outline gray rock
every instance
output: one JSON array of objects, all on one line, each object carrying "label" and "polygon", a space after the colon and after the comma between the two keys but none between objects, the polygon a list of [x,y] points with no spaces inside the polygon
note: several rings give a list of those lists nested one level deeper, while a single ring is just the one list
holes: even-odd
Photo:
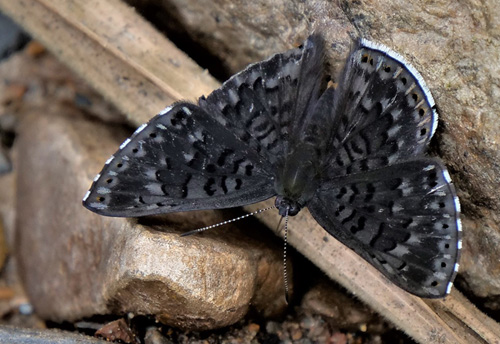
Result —
[{"label": "gray rock", "polygon": [[76,333],[69,332],[51,329],[36,329],[18,328],[10,326],[0,326],[0,343],[32,344],[105,344],[109,342],[91,337]]},{"label": "gray rock", "polygon": [[236,322],[245,315],[251,304],[268,315],[276,314],[284,308],[281,249],[273,244],[265,230],[261,236],[247,234],[233,225],[197,235],[179,237],[182,232],[207,224],[213,224],[222,220],[220,213],[208,211],[187,213],[139,220],[103,217],[90,212],[82,206],[81,201],[94,176],[126,135],[115,128],[86,120],[70,107],[60,108],[55,105],[37,111],[32,109],[21,121],[16,146],[18,156],[17,201],[17,235],[16,252],[20,267],[20,274],[36,313],[45,319],[56,321],[72,321],[97,314],[154,314],[162,323],[189,329],[207,329],[220,327]]}]

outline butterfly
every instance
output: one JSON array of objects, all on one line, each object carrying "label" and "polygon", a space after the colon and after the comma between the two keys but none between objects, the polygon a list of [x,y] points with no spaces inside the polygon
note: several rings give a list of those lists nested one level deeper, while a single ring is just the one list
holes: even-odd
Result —
[{"label": "butterfly", "polygon": [[402,289],[418,296],[430,298],[442,297],[449,292],[457,271],[461,239],[460,206],[454,186],[441,160],[424,155],[426,148],[436,129],[438,117],[434,101],[420,74],[397,53],[382,45],[362,39],[356,42],[338,79],[337,87],[331,87],[325,68],[325,48],[321,35],[313,34],[301,46],[249,66],[229,79],[218,89],[194,104],[180,101],[166,108],[122,143],[116,153],[110,157],[84,198],[83,205],[95,213],[108,216],[133,217],[183,211],[237,207],[259,202],[276,196],[275,204],[280,216],[293,216],[306,206],[315,220],[330,234],[356,252]]}]

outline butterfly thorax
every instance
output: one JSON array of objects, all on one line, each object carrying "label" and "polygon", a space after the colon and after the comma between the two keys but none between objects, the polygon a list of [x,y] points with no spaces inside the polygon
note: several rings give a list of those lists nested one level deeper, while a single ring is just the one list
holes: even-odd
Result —
[{"label": "butterfly thorax", "polygon": [[318,186],[318,181],[319,161],[316,149],[311,145],[305,143],[297,145],[286,157],[283,169],[277,179],[276,188],[278,195],[275,205],[279,210],[280,215],[284,216],[288,214],[292,216],[297,214],[301,208],[305,206],[312,197]]}]

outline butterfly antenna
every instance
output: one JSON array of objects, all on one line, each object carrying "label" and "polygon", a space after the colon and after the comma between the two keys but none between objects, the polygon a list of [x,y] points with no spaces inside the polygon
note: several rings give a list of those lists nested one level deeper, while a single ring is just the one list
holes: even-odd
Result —
[{"label": "butterfly antenna", "polygon": [[275,206],[271,206],[266,208],[260,209],[251,213],[229,220],[221,222],[220,223],[204,227],[189,231],[180,235],[182,237],[187,236],[205,231],[209,229],[215,228],[224,225],[241,220],[250,216],[252,216],[269,210],[275,208]]},{"label": "butterfly antenna", "polygon": [[[288,305],[289,301],[289,287],[288,283],[287,262],[287,247],[288,227],[288,208],[285,216],[284,235],[284,241],[283,262],[283,272],[285,291],[285,300]],[[280,222],[281,224],[281,219]]]},{"label": "butterfly antenna", "polygon": [[285,217],[284,236],[284,251],[283,255],[284,267],[283,273],[284,273],[285,296],[286,303],[288,304],[289,302],[289,287],[288,283],[287,262],[287,247],[288,227],[288,211]]},{"label": "butterfly antenna", "polygon": [[280,228],[283,218],[285,218],[284,235],[284,241],[283,262],[283,272],[285,291],[285,300],[288,305],[289,301],[289,290],[288,283],[287,262],[287,247],[288,225],[288,208],[285,215],[285,216],[280,218],[279,222],[277,226],[276,231],[277,233],[282,232]]}]

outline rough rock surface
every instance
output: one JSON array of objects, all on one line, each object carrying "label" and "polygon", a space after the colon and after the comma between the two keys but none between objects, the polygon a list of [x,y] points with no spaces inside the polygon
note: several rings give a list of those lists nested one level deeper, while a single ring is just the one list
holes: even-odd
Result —
[{"label": "rough rock surface", "polygon": [[330,281],[324,280],[318,282],[309,290],[305,294],[302,299],[301,304],[302,311],[310,314],[323,316],[333,328],[339,328],[365,332],[369,327],[371,332],[375,332],[382,328],[381,320],[375,316],[373,312],[368,308],[334,287]]},{"label": "rough rock surface", "polygon": [[232,226],[197,235],[178,237],[184,230],[197,228],[206,223],[216,223],[222,220],[221,216],[211,211],[179,214],[163,218],[141,219],[149,226],[143,226],[135,220],[103,217],[90,212],[81,205],[81,199],[95,174],[124,137],[124,132],[85,119],[73,108],[54,105],[39,109],[32,109],[21,120],[16,146],[18,155],[17,202],[17,235],[16,252],[24,285],[37,314],[46,319],[57,321],[71,321],[97,314],[121,313],[154,314],[161,322],[183,328],[202,329],[221,327],[235,322],[245,315],[251,303],[268,315],[274,314],[284,307],[282,279],[282,262],[280,250],[273,250],[272,239],[253,236],[257,228],[248,228],[253,234],[249,235]]},{"label": "rough rock surface", "polygon": [[3,343],[30,344],[36,343],[37,344],[76,344],[74,343],[83,344],[105,344],[109,342],[80,334],[52,329],[34,329],[22,328],[7,326],[0,326],[0,342]]},{"label": "rough rock surface", "polygon": [[261,0],[251,2],[226,0],[211,1],[191,0],[138,1],[129,1],[138,7],[154,3],[165,10],[173,20],[156,23],[174,33],[185,32],[183,37],[187,37],[224,62],[231,72],[236,72],[246,65],[299,44],[313,30],[321,31],[331,44],[330,59],[333,71],[338,70],[352,43],[352,38],[360,36],[382,43],[399,52],[420,71],[436,100],[441,119],[436,137],[432,144],[434,152],[443,158],[456,185],[463,209],[464,237],[461,264],[462,287],[479,297],[495,299],[500,295],[499,261],[500,229],[500,195],[497,191],[500,178],[500,123],[498,116],[500,109],[500,17],[495,0],[458,2],[442,0],[427,2],[418,0],[402,1],[344,1],[340,2],[319,0],[307,1],[274,1],[271,7],[267,1]]}]

